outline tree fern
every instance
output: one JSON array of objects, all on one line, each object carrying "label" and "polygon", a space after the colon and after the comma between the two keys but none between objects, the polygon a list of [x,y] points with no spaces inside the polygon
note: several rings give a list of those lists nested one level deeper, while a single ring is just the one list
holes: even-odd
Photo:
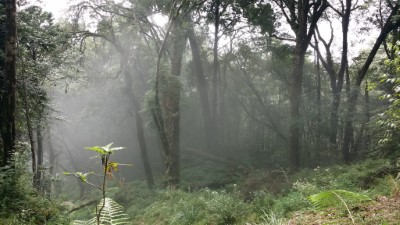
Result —
[{"label": "tree fern", "polygon": [[344,190],[331,190],[329,191],[324,191],[314,195],[309,196],[309,199],[311,202],[315,207],[320,209],[330,207],[337,207],[343,205],[354,204],[366,201],[370,201],[372,199],[367,196],[362,194]]},{"label": "tree fern", "polygon": [[[129,218],[127,214],[125,214],[124,209],[123,207],[111,199],[109,198],[105,198],[104,208],[102,209],[100,217],[101,225],[119,225],[128,224]],[[97,225],[96,217],[86,221],[81,220],[77,220],[73,221],[72,225]],[[103,206],[103,199],[98,205],[97,207],[99,208]]]}]

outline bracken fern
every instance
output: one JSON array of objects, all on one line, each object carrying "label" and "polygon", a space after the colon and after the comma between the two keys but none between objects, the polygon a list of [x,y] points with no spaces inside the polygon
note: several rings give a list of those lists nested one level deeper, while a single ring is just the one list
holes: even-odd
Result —
[{"label": "bracken fern", "polygon": [[368,196],[361,194],[349,191],[338,189],[340,190],[332,190],[320,192],[320,193],[309,196],[309,199],[314,206],[319,209],[321,209],[329,207],[337,207],[343,204],[347,205],[349,204],[353,204],[372,200]]},{"label": "bracken fern", "polygon": [[[124,208],[120,205],[111,199],[109,198],[105,198],[105,204],[100,216],[101,225],[119,225],[128,224],[129,220],[129,219],[128,215],[124,212]],[[77,220],[73,221],[72,225],[95,225],[97,224],[96,219],[96,217],[86,221],[81,220]],[[103,199],[98,205],[97,207],[99,208],[103,206]]]}]

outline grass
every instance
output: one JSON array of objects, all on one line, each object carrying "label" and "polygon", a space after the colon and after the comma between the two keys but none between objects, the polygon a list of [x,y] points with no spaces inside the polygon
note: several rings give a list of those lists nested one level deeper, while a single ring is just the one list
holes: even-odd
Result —
[{"label": "grass", "polygon": [[[204,164],[204,171],[198,164],[194,167],[184,169],[182,177],[184,188],[176,190],[166,190],[162,189],[148,190],[144,182],[132,182],[124,186],[114,187],[109,196],[124,207],[132,220],[131,224],[175,224],[190,225],[211,224],[215,225],[222,224],[308,224],[316,222],[320,224],[352,224],[348,211],[340,205],[325,209],[318,209],[313,206],[308,199],[309,196],[323,191],[340,189],[367,195],[375,200],[381,196],[390,196],[392,190],[399,190],[397,181],[389,178],[389,174],[395,175],[392,166],[383,160],[370,160],[347,166],[335,166],[327,168],[304,169],[298,173],[286,176],[283,172],[254,170],[246,174],[240,175],[230,169],[220,167],[215,174],[210,175],[212,164]],[[396,205],[397,198],[386,197],[386,200],[374,201],[366,203],[348,205],[355,222],[360,224],[369,223],[391,224],[396,219],[400,219],[399,213],[395,213]],[[223,181],[225,186],[213,189],[203,187],[218,180]],[[370,218],[368,212],[374,212],[378,217]],[[188,189],[191,185],[199,188]],[[189,176],[192,169],[194,176]],[[387,216],[381,212],[387,212]]]}]

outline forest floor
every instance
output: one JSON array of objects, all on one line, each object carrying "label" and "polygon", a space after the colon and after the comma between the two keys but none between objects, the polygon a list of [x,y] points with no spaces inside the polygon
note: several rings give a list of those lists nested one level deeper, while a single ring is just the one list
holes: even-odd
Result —
[{"label": "forest floor", "polygon": [[[142,225],[150,224],[155,225],[212,225],[240,224],[253,225],[291,225],[348,224],[400,224],[400,179],[394,178],[399,173],[400,168],[386,160],[369,160],[349,165],[340,165],[303,170],[293,174],[288,174],[280,169],[250,169],[244,173],[242,168],[235,170],[220,165],[203,163],[185,166],[182,172],[182,188],[175,190],[166,190],[160,189],[148,190],[144,182],[131,182],[122,187],[113,188],[109,196],[124,207],[133,224]],[[369,200],[353,202],[348,196],[343,195],[336,198],[336,204],[330,204],[324,208],[319,208],[310,200],[310,196],[332,191],[335,192],[366,196]],[[71,219],[90,218],[90,211],[84,210],[71,214]]]},{"label": "forest floor", "polygon": [[339,224],[343,225],[350,224],[368,224],[372,225],[381,224],[399,224],[400,218],[400,195],[395,195],[397,196],[389,197],[381,196],[372,201],[350,208],[349,207],[350,215],[346,209],[331,208],[321,211],[295,212],[287,223],[289,225],[306,225]]}]

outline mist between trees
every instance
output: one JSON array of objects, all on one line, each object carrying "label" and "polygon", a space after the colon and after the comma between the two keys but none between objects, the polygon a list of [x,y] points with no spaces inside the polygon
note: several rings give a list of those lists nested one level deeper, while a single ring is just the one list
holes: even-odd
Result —
[{"label": "mist between trees", "polygon": [[[135,165],[121,170],[121,176],[128,180],[144,179],[151,188],[159,181],[166,187],[177,188],[181,182],[181,168],[200,162],[212,162],[245,171],[250,168],[282,168],[293,173],[303,168],[352,162],[377,155],[389,156],[396,153],[393,147],[398,143],[398,47],[400,21],[397,1],[307,0],[300,1],[220,0],[132,1],[87,0],[78,2],[70,7],[67,18],[54,22],[51,14],[36,6],[16,7],[16,1],[1,1],[1,55],[0,100],[1,162],[3,167],[13,167],[12,155],[17,151],[16,142],[29,142],[30,164],[34,177],[33,185],[43,192],[51,192],[52,187],[44,178],[65,171],[92,171],[98,159],[90,160],[90,154],[82,152],[83,147],[113,143],[128,149],[115,156],[116,161]],[[161,26],[159,21],[154,21],[154,15],[162,15],[168,22]],[[361,40],[368,40],[369,45],[360,51]],[[376,38],[368,37],[370,32],[378,34]],[[82,197],[85,188],[80,184]]]}]

